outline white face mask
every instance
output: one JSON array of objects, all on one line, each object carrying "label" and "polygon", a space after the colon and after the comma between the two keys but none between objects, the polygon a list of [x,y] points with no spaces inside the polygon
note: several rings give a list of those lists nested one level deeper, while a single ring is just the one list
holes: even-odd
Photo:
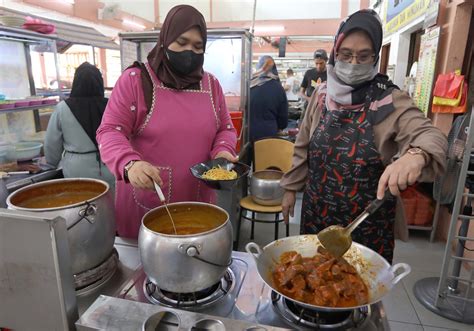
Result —
[{"label": "white face mask", "polygon": [[348,63],[340,61],[336,61],[335,66],[335,73],[338,78],[345,83],[349,85],[357,85],[364,82],[369,81],[374,78],[377,72],[375,68],[373,63],[365,64],[356,64]]}]

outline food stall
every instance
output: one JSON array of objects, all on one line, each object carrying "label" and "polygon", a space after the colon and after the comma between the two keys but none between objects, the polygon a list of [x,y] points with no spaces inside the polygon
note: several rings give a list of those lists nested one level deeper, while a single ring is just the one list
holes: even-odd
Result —
[{"label": "food stall", "polygon": [[[0,60],[0,164],[1,178],[8,172],[9,177],[1,179],[2,187],[6,187],[7,193],[29,184],[61,176],[61,171],[37,161],[42,152],[42,147],[48,122],[55,105],[69,94],[75,69],[81,62],[88,61],[98,65],[104,72],[104,81],[113,86],[120,73],[120,66],[114,59],[118,60],[119,46],[110,38],[90,27],[36,17],[22,12],[0,6],[0,16],[4,18],[3,25],[0,24],[0,46],[2,53]],[[4,206],[6,193],[1,193],[0,198],[0,205]],[[41,24],[26,24],[27,20],[37,19]],[[53,28],[54,32],[41,30],[46,26]]]},{"label": "food stall", "polygon": [[[258,265],[251,254],[228,250],[231,260],[219,282],[208,288],[190,293],[176,293],[157,287],[145,272],[139,245],[136,241],[117,238],[110,254],[112,258],[79,276],[71,274],[72,267],[70,239],[74,232],[93,226],[86,221],[80,222],[71,229],[71,218],[65,221],[61,217],[41,215],[37,213],[0,209],[0,243],[18,254],[0,254],[0,275],[5,281],[0,283],[0,293],[4,309],[0,309],[0,327],[22,330],[174,330],[269,330],[389,330],[388,321],[382,303],[378,302],[351,310],[315,310],[299,305],[274,291],[262,280],[257,269]],[[196,285],[201,279],[187,267],[197,262],[192,256],[181,253],[177,244],[173,253],[175,257],[181,255],[180,261],[160,266],[169,269],[184,268],[175,273],[176,280],[182,277],[196,278]],[[189,243],[201,240],[196,236],[181,238]],[[181,259],[189,259],[189,265],[181,263]],[[303,239],[305,246],[311,245],[311,241]],[[210,240],[219,246],[219,240]],[[165,258],[168,252],[159,252]],[[25,246],[24,239],[31,243]],[[200,266],[213,267],[204,263]],[[95,281],[86,283],[87,278]]]},{"label": "food stall", "polygon": [[32,31],[4,26],[0,26],[0,45],[2,52],[0,59],[0,93],[4,99],[0,101],[0,171],[12,173],[9,177],[0,179],[2,187],[0,194],[0,205],[4,206],[6,195],[17,188],[37,181],[50,179],[60,175],[60,170],[52,169],[44,165],[27,162],[17,163],[17,161],[27,161],[40,155],[42,145],[41,124],[40,115],[41,111],[52,111],[52,107],[57,103],[57,98],[44,98],[37,95],[36,83],[33,74],[31,55],[39,51],[50,54],[54,61],[54,75],[59,79],[56,44],[57,36],[40,34]]}]

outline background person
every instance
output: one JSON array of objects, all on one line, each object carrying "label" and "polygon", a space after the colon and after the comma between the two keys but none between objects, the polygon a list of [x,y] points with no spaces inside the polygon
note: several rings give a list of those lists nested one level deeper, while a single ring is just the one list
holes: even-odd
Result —
[{"label": "background person", "polygon": [[60,163],[65,178],[74,178],[81,177],[105,180],[113,191],[115,184],[115,178],[101,160],[95,133],[101,122],[103,114],[107,104],[107,100],[104,96],[104,85],[102,76],[98,68],[84,61],[75,71],[70,97],[57,105],[49,121],[46,133],[44,148],[47,163],[57,167]]},{"label": "background person", "polygon": [[298,101],[299,98],[297,92],[298,94],[298,88],[296,80],[296,78],[292,69],[290,68],[286,71],[287,77],[284,85],[284,89],[286,93],[287,99],[289,102],[294,101]]},{"label": "background person", "polygon": [[315,88],[327,80],[326,61],[327,63],[328,57],[327,52],[323,49],[319,49],[314,52],[314,61],[315,67],[306,71],[303,79],[301,85],[300,94],[308,103]]},{"label": "background person", "polygon": [[279,80],[277,68],[272,57],[268,56],[262,56],[257,65],[257,71],[253,76],[250,85],[250,140],[252,143],[257,140],[266,137],[275,137],[279,131],[285,129],[288,123],[288,103],[285,92]]}]

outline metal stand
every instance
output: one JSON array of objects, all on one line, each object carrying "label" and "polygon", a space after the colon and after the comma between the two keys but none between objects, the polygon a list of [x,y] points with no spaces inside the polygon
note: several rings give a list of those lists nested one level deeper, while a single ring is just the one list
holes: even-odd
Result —
[{"label": "metal stand", "polygon": [[[474,197],[474,185],[471,176],[474,176],[474,171],[469,171],[469,167],[474,139],[474,130],[468,130],[468,135],[464,150],[460,174],[458,179],[456,195],[450,223],[450,227],[440,277],[425,278],[418,281],[414,287],[414,293],[419,302],[434,313],[452,320],[468,324],[474,324],[474,259],[464,257],[466,243],[474,243],[474,237],[468,237],[469,222],[473,219],[471,203]],[[469,265],[471,271],[469,277],[461,277],[461,266],[463,262]],[[474,107],[470,115],[469,128],[474,128]],[[456,250],[453,256],[451,247],[454,240],[456,244]],[[458,234],[458,221],[461,221]],[[465,194],[466,186],[470,190]],[[464,202],[464,208],[460,207]]]}]

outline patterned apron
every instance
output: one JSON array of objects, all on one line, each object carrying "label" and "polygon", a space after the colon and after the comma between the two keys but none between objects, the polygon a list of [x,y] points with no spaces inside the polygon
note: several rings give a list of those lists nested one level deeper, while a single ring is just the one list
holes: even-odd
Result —
[{"label": "patterned apron", "polygon": [[[319,124],[312,137],[308,148],[309,174],[303,198],[301,230],[301,234],[315,234],[329,225],[336,225],[346,226],[359,215],[368,204],[375,198],[379,179],[385,168],[374,143],[373,125],[368,121],[367,110],[361,111],[342,110],[338,111],[328,111],[324,107]],[[352,234],[352,240],[370,248],[381,255],[391,264],[393,256],[394,240],[395,198],[386,201],[378,211],[364,221]]]}]

